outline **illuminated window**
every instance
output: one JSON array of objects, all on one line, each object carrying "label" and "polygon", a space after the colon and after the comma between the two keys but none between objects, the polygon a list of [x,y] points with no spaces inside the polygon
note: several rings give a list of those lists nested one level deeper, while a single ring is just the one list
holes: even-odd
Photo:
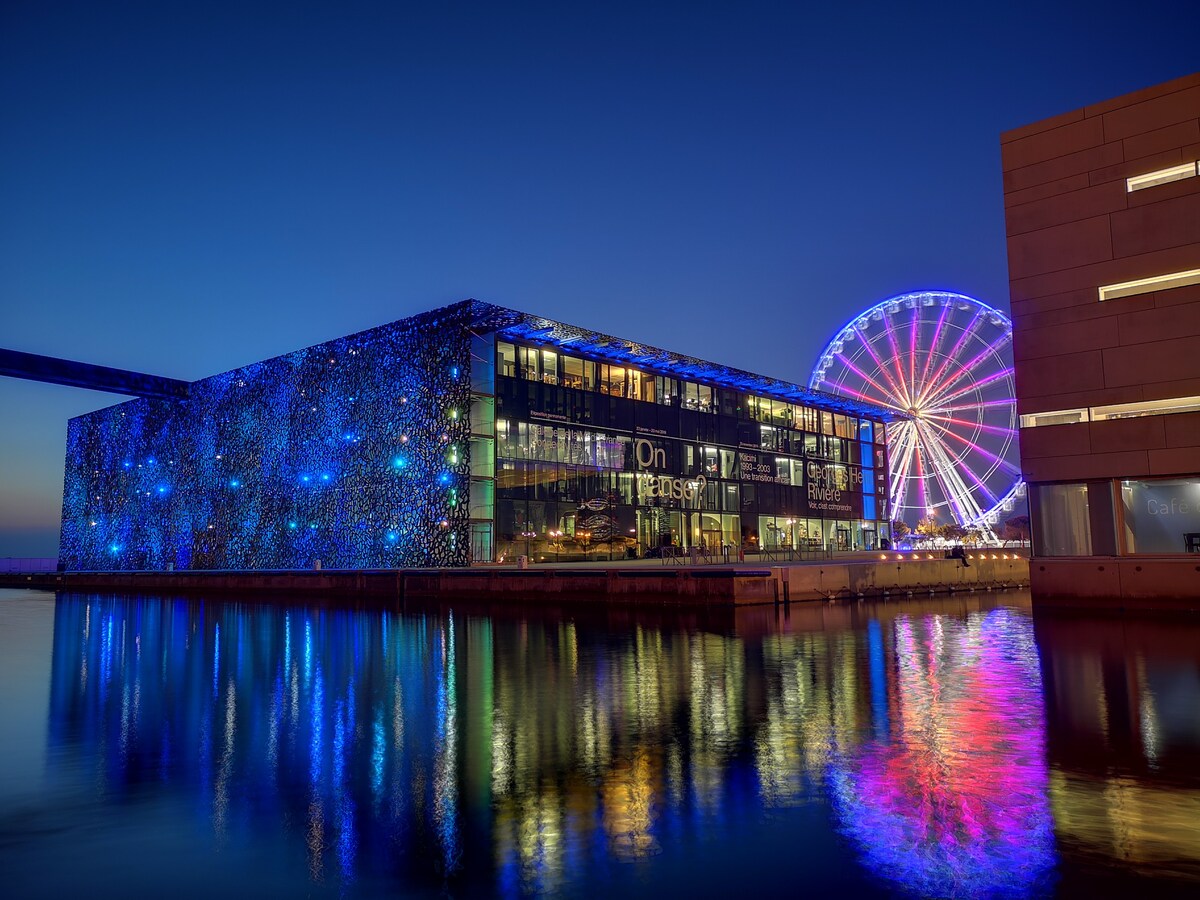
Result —
[{"label": "illuminated window", "polygon": [[1180,479],[1126,480],[1121,483],[1125,550],[1129,554],[1155,554],[1197,552],[1195,548],[1200,545],[1200,478]]},{"label": "illuminated window", "polygon": [[1162,415],[1196,411],[1200,409],[1200,396],[1178,398],[1096,407],[1091,408],[1092,421],[1101,421],[1111,419],[1132,418],[1153,415]]},{"label": "illuminated window", "polygon": [[501,341],[497,341],[496,346],[498,363],[498,367],[501,375],[509,377],[516,377],[516,352],[513,344]]},{"label": "illuminated window", "polygon": [[1155,171],[1126,179],[1127,187],[1127,193],[1197,176],[1197,162],[1193,161],[1185,164]]},{"label": "illuminated window", "polygon": [[1035,497],[1032,506],[1034,552],[1038,556],[1091,556],[1091,535],[1087,484],[1073,484],[1047,484],[1030,486]]},{"label": "illuminated window", "polygon": [[1200,396],[1191,396],[1078,409],[1051,411],[1020,416],[1020,428],[1026,428],[1100,421],[1158,415],[1164,415],[1200,411]]},{"label": "illuminated window", "polygon": [[1099,300],[1104,301],[1197,284],[1200,284],[1200,269],[1185,271],[1150,277],[1133,281],[1099,287]]},{"label": "illuminated window", "polygon": [[1020,428],[1027,428],[1066,424],[1074,424],[1089,421],[1089,411],[1086,407],[1082,409],[1064,410],[1031,414],[1020,416]]}]

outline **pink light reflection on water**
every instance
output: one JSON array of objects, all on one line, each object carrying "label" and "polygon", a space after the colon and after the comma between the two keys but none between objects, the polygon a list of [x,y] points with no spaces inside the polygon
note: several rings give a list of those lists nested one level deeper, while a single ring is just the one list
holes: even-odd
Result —
[{"label": "pink light reflection on water", "polygon": [[871,741],[842,753],[830,771],[834,804],[841,832],[857,847],[866,868],[913,893],[928,896],[1026,896],[1047,890],[1056,860],[1045,757],[1042,689],[1031,627],[1010,611],[1001,609],[960,621],[944,617],[897,618],[893,631],[896,671],[889,673],[891,702],[898,709],[888,740]]}]

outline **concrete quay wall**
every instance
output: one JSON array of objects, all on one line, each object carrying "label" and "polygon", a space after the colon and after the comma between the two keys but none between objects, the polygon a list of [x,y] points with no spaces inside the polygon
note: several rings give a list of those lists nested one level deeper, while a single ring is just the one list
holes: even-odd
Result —
[{"label": "concrete quay wall", "polygon": [[1174,611],[1200,610],[1200,557],[1192,556],[1167,556],[1052,558],[1031,560],[1030,575],[1035,606],[1087,609],[1128,609]]},{"label": "concrete quay wall", "polygon": [[1029,559],[1008,554],[996,559],[982,559],[977,556],[966,566],[954,559],[917,560],[911,559],[795,566],[776,570],[783,594],[781,599],[800,601],[847,598],[890,596],[924,593],[948,593],[1029,585]]},{"label": "concrete quay wall", "polygon": [[682,606],[732,606],[978,590],[1029,584],[1028,560],[1013,557],[1005,560],[978,560],[966,568],[957,560],[860,561],[843,563],[812,563],[770,567],[682,567],[669,569],[580,567],[436,569],[416,570],[144,572],[130,573],[77,572],[0,576],[0,586],[36,588],[76,592],[95,591],[141,594],[239,595],[243,598],[360,597],[381,600],[419,600],[508,601],[532,604],[606,603],[615,605]]}]

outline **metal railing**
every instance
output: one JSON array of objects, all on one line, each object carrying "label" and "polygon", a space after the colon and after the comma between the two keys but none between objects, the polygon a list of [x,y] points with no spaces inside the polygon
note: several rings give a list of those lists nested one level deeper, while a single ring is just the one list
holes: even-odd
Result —
[{"label": "metal railing", "polygon": [[[746,550],[742,561],[775,562],[787,562],[821,560],[829,560],[834,558],[835,550],[818,542],[811,542],[797,547],[759,548]],[[727,557],[723,552],[700,548],[664,547],[656,551],[662,566],[717,565],[735,563],[739,562],[739,555],[736,549],[732,549]]]},{"label": "metal railing", "polygon": [[678,566],[699,565],[716,565],[732,561],[725,558],[721,554],[702,547],[687,548],[677,547],[662,547],[659,552],[661,565],[665,566],[672,565]]},{"label": "metal railing", "polygon": [[778,561],[798,561],[828,559],[833,559],[834,550],[817,543],[797,547],[763,548],[758,551],[758,555],[761,560]]},{"label": "metal railing", "polygon": [[5,574],[32,573],[56,572],[58,562],[57,558],[23,557],[0,558],[0,573]]}]

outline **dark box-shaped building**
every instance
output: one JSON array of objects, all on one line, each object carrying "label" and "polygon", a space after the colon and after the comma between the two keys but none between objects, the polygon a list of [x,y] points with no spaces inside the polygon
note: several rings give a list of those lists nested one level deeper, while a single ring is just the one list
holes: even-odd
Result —
[{"label": "dark box-shaped building", "polygon": [[182,400],[136,399],[70,420],[60,556],[68,570],[213,569],[372,568],[470,565],[530,556],[533,560],[612,559],[678,554],[721,555],[750,550],[874,549],[887,534],[885,409],[477,301],[466,301],[193,383]]}]

